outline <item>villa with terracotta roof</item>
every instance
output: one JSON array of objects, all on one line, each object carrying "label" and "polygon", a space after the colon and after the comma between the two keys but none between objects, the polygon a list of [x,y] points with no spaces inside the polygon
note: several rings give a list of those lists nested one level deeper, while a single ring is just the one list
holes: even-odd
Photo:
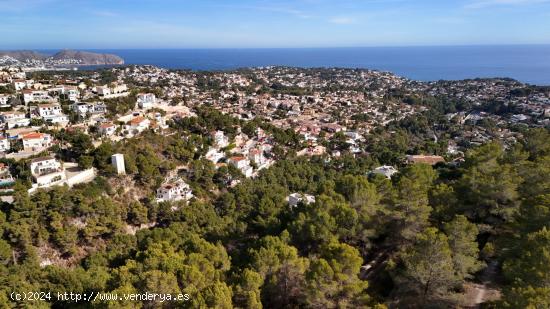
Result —
[{"label": "villa with terracotta roof", "polygon": [[23,147],[25,151],[40,151],[51,146],[53,141],[51,136],[49,134],[37,132],[33,132],[25,134],[21,137],[23,143]]},{"label": "villa with terracotta roof", "polygon": [[115,134],[117,126],[115,124],[111,123],[104,123],[99,126],[99,133],[103,136],[111,136]]},{"label": "villa with terracotta roof", "polygon": [[151,123],[150,120],[141,116],[136,116],[138,117],[135,117],[127,123],[124,127],[125,130],[127,130],[129,135],[134,135],[142,132],[148,129],[149,128]]},{"label": "villa with terracotta roof", "polygon": [[250,167],[250,160],[242,156],[235,156],[228,159],[228,163],[232,165],[236,168],[240,170],[247,178],[252,176],[253,174],[253,169],[251,165]]}]

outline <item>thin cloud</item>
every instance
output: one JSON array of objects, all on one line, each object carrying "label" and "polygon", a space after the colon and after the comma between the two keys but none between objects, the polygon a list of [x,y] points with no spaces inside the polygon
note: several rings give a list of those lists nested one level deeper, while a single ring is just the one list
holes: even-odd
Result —
[{"label": "thin cloud", "polygon": [[356,21],[354,18],[350,17],[345,17],[339,16],[341,17],[334,17],[329,19],[329,22],[335,24],[347,25],[356,23]]},{"label": "thin cloud", "polygon": [[104,17],[117,17],[120,15],[116,13],[111,11],[93,11],[92,14],[97,16]]},{"label": "thin cloud", "polygon": [[253,6],[233,5],[229,5],[223,4],[225,5],[217,5],[217,7],[229,8],[234,9],[239,9],[252,10],[270,12],[283,14],[292,16],[303,19],[308,19],[313,17],[303,11],[282,6]]},{"label": "thin cloud", "polygon": [[261,10],[274,12],[287,14],[290,15],[300,18],[306,19],[311,18],[311,16],[299,10],[285,8],[279,7],[256,7],[256,9]]},{"label": "thin cloud", "polygon": [[498,6],[523,5],[531,5],[535,4],[546,3],[550,1],[550,0],[477,0],[466,5],[465,8],[468,9],[480,9],[488,7]]}]

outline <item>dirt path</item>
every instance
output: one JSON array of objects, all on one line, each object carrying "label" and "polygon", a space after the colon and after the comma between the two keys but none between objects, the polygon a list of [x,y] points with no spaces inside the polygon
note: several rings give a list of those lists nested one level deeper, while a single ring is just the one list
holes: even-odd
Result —
[{"label": "dirt path", "polygon": [[482,283],[478,284],[473,284],[470,289],[466,296],[466,301],[468,305],[467,308],[479,308],[482,303],[492,300],[498,299],[500,295],[498,290],[491,286],[495,281],[497,273],[497,269],[498,263],[492,260],[484,270],[480,278]]},{"label": "dirt path", "polygon": [[371,259],[369,263],[361,267],[361,278],[364,280],[371,280],[379,274],[384,268],[386,263],[389,256],[390,250],[388,249],[384,249],[379,252]]}]

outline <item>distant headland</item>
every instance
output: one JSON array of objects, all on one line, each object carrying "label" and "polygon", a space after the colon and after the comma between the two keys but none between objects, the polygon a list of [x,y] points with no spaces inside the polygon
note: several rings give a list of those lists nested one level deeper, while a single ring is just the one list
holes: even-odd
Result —
[{"label": "distant headland", "polygon": [[116,55],[73,50],[65,49],[53,54],[46,54],[35,51],[29,50],[0,51],[0,65],[38,65],[55,66],[78,65],[120,65],[124,64],[124,59]]}]

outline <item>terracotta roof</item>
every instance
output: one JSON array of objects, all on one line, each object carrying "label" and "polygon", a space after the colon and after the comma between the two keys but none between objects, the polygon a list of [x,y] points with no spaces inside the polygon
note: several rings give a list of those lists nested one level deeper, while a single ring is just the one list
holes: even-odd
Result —
[{"label": "terracotta roof", "polygon": [[431,165],[434,165],[440,162],[445,162],[444,158],[440,156],[420,155],[409,155],[408,157],[407,155],[407,160],[411,163],[423,163]]},{"label": "terracotta roof", "polygon": [[130,119],[130,124],[135,125],[139,124],[145,120],[145,118],[140,116],[136,117],[131,120]]},{"label": "terracotta roof", "polygon": [[22,115],[26,114],[24,112],[16,111],[7,111],[9,112],[4,112],[0,113],[0,115],[17,115],[15,114],[19,115],[24,114]]},{"label": "terracotta roof", "polygon": [[44,134],[37,132],[34,132],[26,134],[21,138],[26,139],[34,139],[43,138]]},{"label": "terracotta roof", "polygon": [[108,124],[103,124],[99,126],[102,128],[108,128],[116,126],[112,123],[106,123]]},{"label": "terracotta roof", "polygon": [[233,156],[235,157],[231,157],[230,160],[236,162],[238,162],[246,159],[245,157],[239,156]]}]

